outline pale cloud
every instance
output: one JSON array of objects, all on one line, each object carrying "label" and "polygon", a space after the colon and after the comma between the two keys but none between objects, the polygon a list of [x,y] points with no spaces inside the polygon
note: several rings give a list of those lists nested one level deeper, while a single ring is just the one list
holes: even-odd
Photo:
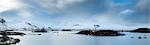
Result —
[{"label": "pale cloud", "polygon": [[99,23],[103,23],[116,24],[121,24],[119,25],[127,23],[126,21],[122,20],[123,19],[116,17],[118,16],[112,13],[106,12],[108,13],[101,14],[97,14],[97,16],[93,17],[95,18],[93,19]]},{"label": "pale cloud", "polygon": [[24,4],[19,0],[0,0],[0,13],[1,13],[9,11],[14,10],[18,11],[18,15],[24,17],[28,17],[32,15],[32,13],[31,13],[27,10],[26,10],[25,6],[26,8],[26,4]]},{"label": "pale cloud", "polygon": [[16,15],[23,17],[29,17],[33,15],[35,13],[31,13],[29,9],[28,11],[28,6],[25,2],[24,4],[21,0],[0,0],[0,13],[1,13],[13,10],[18,12],[17,13]]},{"label": "pale cloud", "polygon": [[20,8],[22,6],[20,2],[17,0],[0,0],[0,12],[3,12],[9,10]]},{"label": "pale cloud", "polygon": [[118,14],[121,16],[122,15],[129,15],[133,13],[134,13],[134,11],[129,9],[127,9],[122,11]]},{"label": "pale cloud", "polygon": [[29,11],[23,10],[21,11],[19,11],[18,15],[20,15],[22,17],[29,17],[34,15]]},{"label": "pale cloud", "polygon": [[[64,9],[65,8],[73,5],[84,1],[85,0],[41,0],[43,1],[39,0],[22,0],[22,2],[30,7],[34,7],[36,4],[36,6],[41,8],[44,9],[51,11],[59,11]],[[34,4],[35,4],[35,5],[34,6]]]},{"label": "pale cloud", "polygon": [[54,6],[58,8],[61,9],[70,5],[74,5],[73,4],[78,2],[82,2],[84,0],[57,0],[55,4],[54,2],[53,5],[56,5]]}]

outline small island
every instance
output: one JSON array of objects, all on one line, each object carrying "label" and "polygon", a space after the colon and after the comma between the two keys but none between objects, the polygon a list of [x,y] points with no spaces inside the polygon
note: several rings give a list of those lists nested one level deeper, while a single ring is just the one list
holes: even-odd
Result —
[{"label": "small island", "polygon": [[71,29],[62,29],[62,31],[71,31]]},{"label": "small island", "polygon": [[46,33],[48,31],[44,28],[35,30],[31,31],[33,32],[39,32]]},{"label": "small island", "polygon": [[150,33],[150,29],[148,28],[139,28],[137,29],[136,29],[132,31],[129,32],[132,32],[143,33]]},{"label": "small island", "polygon": [[88,35],[97,36],[119,36],[124,35],[126,34],[122,34],[116,31],[110,30],[101,30],[97,31],[87,30],[83,30],[85,31],[81,31],[76,34],[80,34]]}]

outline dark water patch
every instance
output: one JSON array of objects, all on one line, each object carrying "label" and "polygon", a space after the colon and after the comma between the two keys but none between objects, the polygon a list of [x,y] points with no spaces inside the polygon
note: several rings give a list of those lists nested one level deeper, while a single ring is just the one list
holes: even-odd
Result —
[{"label": "dark water patch", "polygon": [[144,37],[144,39],[147,39],[147,37]]},{"label": "dark water patch", "polygon": [[130,37],[133,38],[135,37]]}]

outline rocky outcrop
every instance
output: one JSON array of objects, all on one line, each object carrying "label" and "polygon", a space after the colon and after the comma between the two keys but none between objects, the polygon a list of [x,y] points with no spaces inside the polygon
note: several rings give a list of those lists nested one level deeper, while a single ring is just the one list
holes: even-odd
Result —
[{"label": "rocky outcrop", "polygon": [[3,36],[1,37],[0,38],[0,45],[9,45],[19,43],[21,41],[19,39],[15,39],[11,37]]}]

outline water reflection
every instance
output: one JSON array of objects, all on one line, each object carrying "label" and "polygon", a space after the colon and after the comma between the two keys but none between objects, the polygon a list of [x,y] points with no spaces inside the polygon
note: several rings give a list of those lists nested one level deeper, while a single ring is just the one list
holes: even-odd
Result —
[{"label": "water reflection", "polygon": [[[149,33],[136,33],[124,32],[122,33],[127,35],[123,36],[96,36],[84,35],[74,34],[80,31],[68,31],[70,32],[66,31],[51,31],[53,32],[46,33],[42,33],[42,35],[27,35],[19,39],[21,40],[20,43],[16,44],[19,45],[149,45],[149,40],[150,38]],[[140,39],[137,37],[141,37],[141,39]],[[39,33],[35,33],[33,34],[37,34]]]}]

